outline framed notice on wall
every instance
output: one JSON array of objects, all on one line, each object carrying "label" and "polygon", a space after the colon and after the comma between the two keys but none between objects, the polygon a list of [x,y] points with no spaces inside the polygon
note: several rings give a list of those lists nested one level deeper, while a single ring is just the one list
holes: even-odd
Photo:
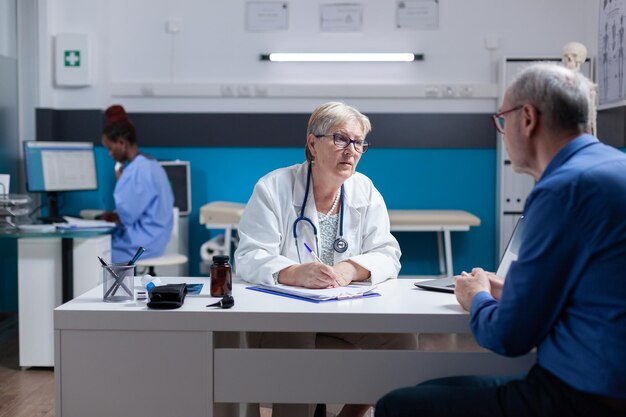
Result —
[{"label": "framed notice on wall", "polygon": [[626,8],[626,0],[600,0],[598,51],[598,86],[599,96],[598,100],[600,109],[621,106],[626,106],[626,85],[624,81],[624,69],[625,59],[624,50],[625,46]]},{"label": "framed notice on wall", "polygon": [[416,30],[425,29],[438,29],[439,23],[439,0],[397,0],[396,7],[396,27],[399,29],[412,29]]},{"label": "framed notice on wall", "polygon": [[358,32],[362,31],[362,7],[360,3],[337,3],[335,4],[324,4],[320,6],[320,28],[322,32]]},{"label": "framed notice on wall", "polygon": [[288,30],[288,3],[279,1],[250,1],[246,3],[246,31],[252,32]]}]

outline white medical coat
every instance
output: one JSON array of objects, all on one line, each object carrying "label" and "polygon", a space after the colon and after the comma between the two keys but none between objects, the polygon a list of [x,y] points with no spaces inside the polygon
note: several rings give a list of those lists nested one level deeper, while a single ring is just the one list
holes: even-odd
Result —
[{"label": "white medical coat", "polygon": [[[300,213],[306,185],[308,162],[276,170],[266,175],[258,181],[251,197],[247,204],[238,227],[240,241],[235,256],[237,275],[248,282],[274,285],[273,274],[299,262],[293,231],[293,226]],[[400,247],[391,233],[387,209],[382,197],[369,178],[362,174],[356,173],[344,183],[344,238],[350,245],[345,253],[334,252],[334,264],[348,259],[370,271],[372,285],[390,278],[396,278],[400,269]],[[316,261],[304,246],[303,241],[315,249],[315,240],[312,227],[306,221],[299,221],[298,226],[298,241],[302,263]],[[311,186],[304,214],[319,229],[317,210]]]}]

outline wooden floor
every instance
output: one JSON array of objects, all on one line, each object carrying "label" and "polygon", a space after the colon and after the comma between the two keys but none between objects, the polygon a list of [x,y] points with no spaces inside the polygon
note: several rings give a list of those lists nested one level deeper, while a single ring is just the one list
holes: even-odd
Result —
[{"label": "wooden floor", "polygon": [[0,417],[54,417],[55,413],[54,388],[54,373],[52,368],[33,368],[25,370],[21,370],[18,363],[18,328],[16,314],[0,314]]}]

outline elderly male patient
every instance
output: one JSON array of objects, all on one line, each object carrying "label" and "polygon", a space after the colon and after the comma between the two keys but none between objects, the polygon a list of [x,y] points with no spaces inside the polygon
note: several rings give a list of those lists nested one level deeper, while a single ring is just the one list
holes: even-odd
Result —
[{"label": "elderly male patient", "polygon": [[537,182],[524,207],[525,222],[518,260],[512,264],[503,285],[501,278],[479,268],[456,277],[456,298],[470,314],[472,331],[480,345],[502,355],[518,356],[537,348],[537,362],[526,375],[506,377],[470,376],[438,379],[391,392],[378,401],[375,412],[378,417],[405,416],[626,416],[626,155],[588,135],[591,82],[580,74],[556,65],[536,63],[519,74],[506,92],[500,112],[494,116],[497,129],[501,132],[514,169],[532,176]]}]

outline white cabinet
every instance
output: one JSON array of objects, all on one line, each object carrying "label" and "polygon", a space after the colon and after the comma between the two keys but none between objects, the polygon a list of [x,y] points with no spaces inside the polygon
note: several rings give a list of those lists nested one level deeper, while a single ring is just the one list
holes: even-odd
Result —
[{"label": "white cabinet", "polygon": [[[21,367],[37,366],[54,367],[54,348],[53,309],[62,304],[62,238],[46,237],[44,238],[18,238],[18,300],[19,344],[19,362]],[[73,239],[73,296],[76,297],[100,284],[102,279],[102,269],[97,258],[110,259],[111,253],[111,235],[100,235],[94,237]]]}]

